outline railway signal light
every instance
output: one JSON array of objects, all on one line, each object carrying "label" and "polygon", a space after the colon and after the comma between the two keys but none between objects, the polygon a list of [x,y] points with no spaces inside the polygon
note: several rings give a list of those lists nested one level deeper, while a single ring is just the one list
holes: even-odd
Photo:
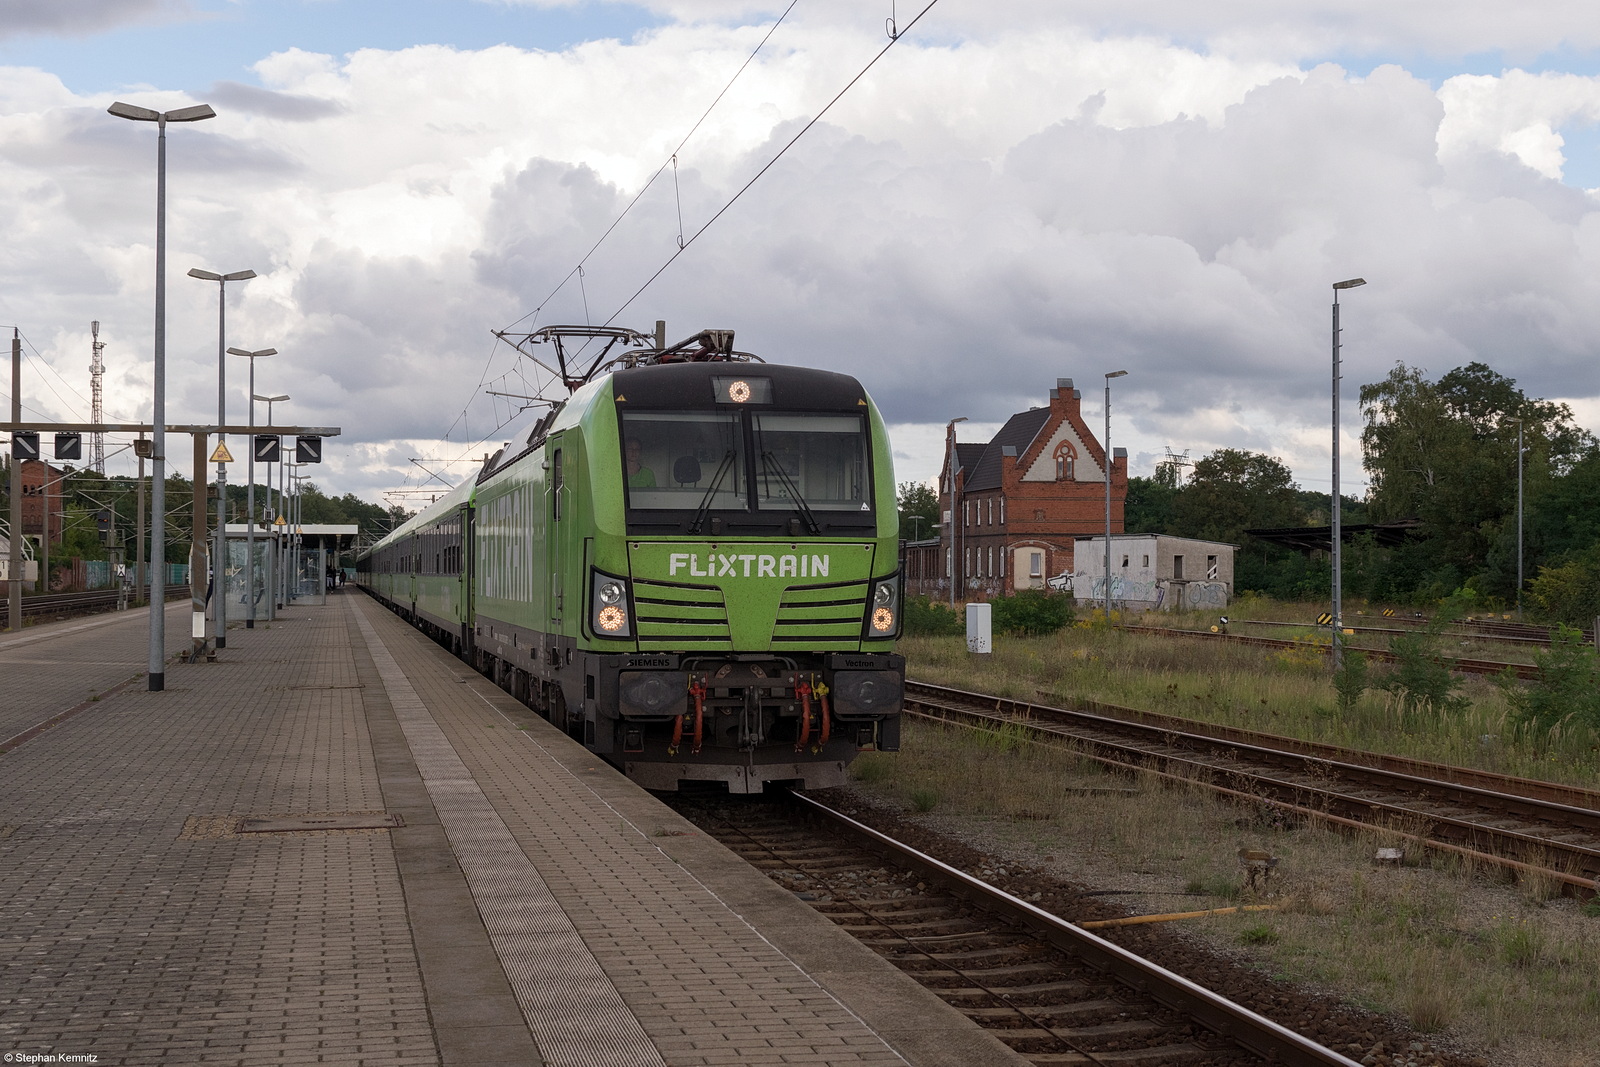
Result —
[{"label": "railway signal light", "polygon": [[55,434],[54,442],[54,458],[64,460],[80,460],[82,453],[82,434],[75,432],[63,432]]},{"label": "railway signal light", "polygon": [[39,434],[35,432],[14,431],[12,435],[12,455],[14,459],[31,460],[36,460],[40,458]]},{"label": "railway signal light", "polygon": [[295,449],[297,463],[301,464],[320,463],[322,459],[322,438],[314,436],[298,436]]},{"label": "railway signal light", "polygon": [[108,546],[114,544],[115,535],[112,512],[106,509],[101,509],[96,514],[97,533],[102,543]]},{"label": "railway signal light", "polygon": [[280,462],[282,443],[280,438],[274,435],[255,435],[253,443],[253,454],[256,462]]}]

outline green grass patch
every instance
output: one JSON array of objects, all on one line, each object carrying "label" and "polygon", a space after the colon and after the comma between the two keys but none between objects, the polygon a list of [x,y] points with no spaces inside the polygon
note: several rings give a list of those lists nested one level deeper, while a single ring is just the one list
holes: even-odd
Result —
[{"label": "green grass patch", "polygon": [[[1383,752],[1546,780],[1591,785],[1600,775],[1600,732],[1574,715],[1532,732],[1515,687],[1487,677],[1450,676],[1438,666],[1439,659],[1478,653],[1447,634],[1400,644],[1411,653],[1411,662],[1398,666],[1350,657],[1338,683],[1312,629],[1305,630],[1306,641],[1288,650],[1274,650],[1189,637],[1123,633],[1092,622],[1036,637],[996,635],[993,654],[975,657],[960,636],[907,638],[899,644],[908,661],[908,674],[919,680],[1023,700],[1067,703],[1089,700],[1336,745]],[[1297,614],[1315,618],[1314,606],[1301,606]]]}]

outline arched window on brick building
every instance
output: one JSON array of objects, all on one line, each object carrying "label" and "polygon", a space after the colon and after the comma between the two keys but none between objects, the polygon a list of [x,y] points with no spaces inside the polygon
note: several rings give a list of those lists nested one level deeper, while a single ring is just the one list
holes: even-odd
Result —
[{"label": "arched window on brick building", "polygon": [[1056,448],[1054,454],[1056,477],[1057,481],[1075,480],[1075,463],[1077,456],[1077,450],[1069,440],[1064,440]]}]

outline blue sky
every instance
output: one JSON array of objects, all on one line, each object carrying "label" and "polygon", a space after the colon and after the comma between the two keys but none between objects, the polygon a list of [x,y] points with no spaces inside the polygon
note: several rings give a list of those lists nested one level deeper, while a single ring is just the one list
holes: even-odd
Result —
[{"label": "blue sky", "polygon": [[0,63],[33,66],[55,73],[76,93],[98,93],[142,84],[197,92],[218,81],[256,82],[251,67],[268,54],[292,48],[340,56],[361,48],[399,49],[418,44],[440,44],[470,51],[504,43],[522,48],[557,51],[585,41],[613,37],[625,39],[664,20],[631,4],[592,4],[558,9],[468,0],[246,0],[240,3],[195,0],[191,14],[176,15],[148,24],[125,25],[80,36],[35,33],[0,41]]}]

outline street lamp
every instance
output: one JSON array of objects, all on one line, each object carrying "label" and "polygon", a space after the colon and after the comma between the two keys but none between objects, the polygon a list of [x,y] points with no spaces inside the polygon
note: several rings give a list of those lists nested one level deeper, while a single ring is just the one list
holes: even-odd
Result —
[{"label": "street lamp", "polygon": [[[217,462],[217,509],[216,546],[212,565],[216,650],[226,648],[227,551],[226,532],[226,470],[224,462]],[[218,426],[226,426],[225,343],[225,288],[227,282],[248,280],[257,276],[253,269],[221,274],[192,267],[187,275],[201,280],[214,281],[219,284],[218,353]],[[222,446],[226,436],[218,431],[218,446]]]},{"label": "street lamp", "polygon": [[1524,555],[1523,535],[1524,531],[1523,517],[1524,461],[1524,420],[1519,417],[1510,419],[1518,424],[1517,470],[1518,482],[1517,505],[1517,574],[1516,611],[1518,623],[1522,621],[1522,606]]},{"label": "street lamp", "polygon": [[954,428],[957,423],[968,421],[967,417],[958,417],[947,422],[948,462],[948,486],[951,505],[950,514],[950,542],[951,546],[949,562],[950,592],[950,605],[953,610],[956,600],[956,577],[959,567],[964,567],[964,561],[957,536],[957,505],[956,482],[957,478],[955,437]]},{"label": "street lamp", "polygon": [[1112,454],[1110,442],[1110,380],[1128,375],[1126,370],[1105,373],[1104,418],[1105,422],[1104,439],[1105,463],[1105,531],[1106,535],[1105,558],[1105,616],[1108,627],[1111,620],[1111,541],[1112,531],[1111,520]]},{"label": "street lamp", "polygon": [[[254,433],[247,445],[247,533],[246,598],[250,604],[245,628],[253,630],[256,617],[254,536],[255,517],[254,494]],[[229,347],[227,353],[249,359],[249,395],[252,401],[249,405],[249,426],[254,429],[254,359],[278,354],[274,347],[252,351]]]},{"label": "street lamp", "polygon": [[1362,277],[1333,283],[1334,297],[1332,311],[1332,487],[1331,500],[1332,636],[1331,647],[1333,667],[1337,672],[1342,666],[1342,552],[1340,466],[1340,415],[1339,411],[1341,368],[1341,333],[1338,295],[1340,291],[1355,288],[1367,284]]},{"label": "street lamp", "polygon": [[150,603],[151,618],[148,657],[148,691],[164,690],[165,518],[165,246],[166,157],[165,128],[168,122],[192,122],[216,117],[210,105],[199,104],[163,113],[118,101],[108,108],[109,114],[129,120],[157,122],[158,128],[157,196],[155,263],[154,388],[153,412],[151,588]]}]

